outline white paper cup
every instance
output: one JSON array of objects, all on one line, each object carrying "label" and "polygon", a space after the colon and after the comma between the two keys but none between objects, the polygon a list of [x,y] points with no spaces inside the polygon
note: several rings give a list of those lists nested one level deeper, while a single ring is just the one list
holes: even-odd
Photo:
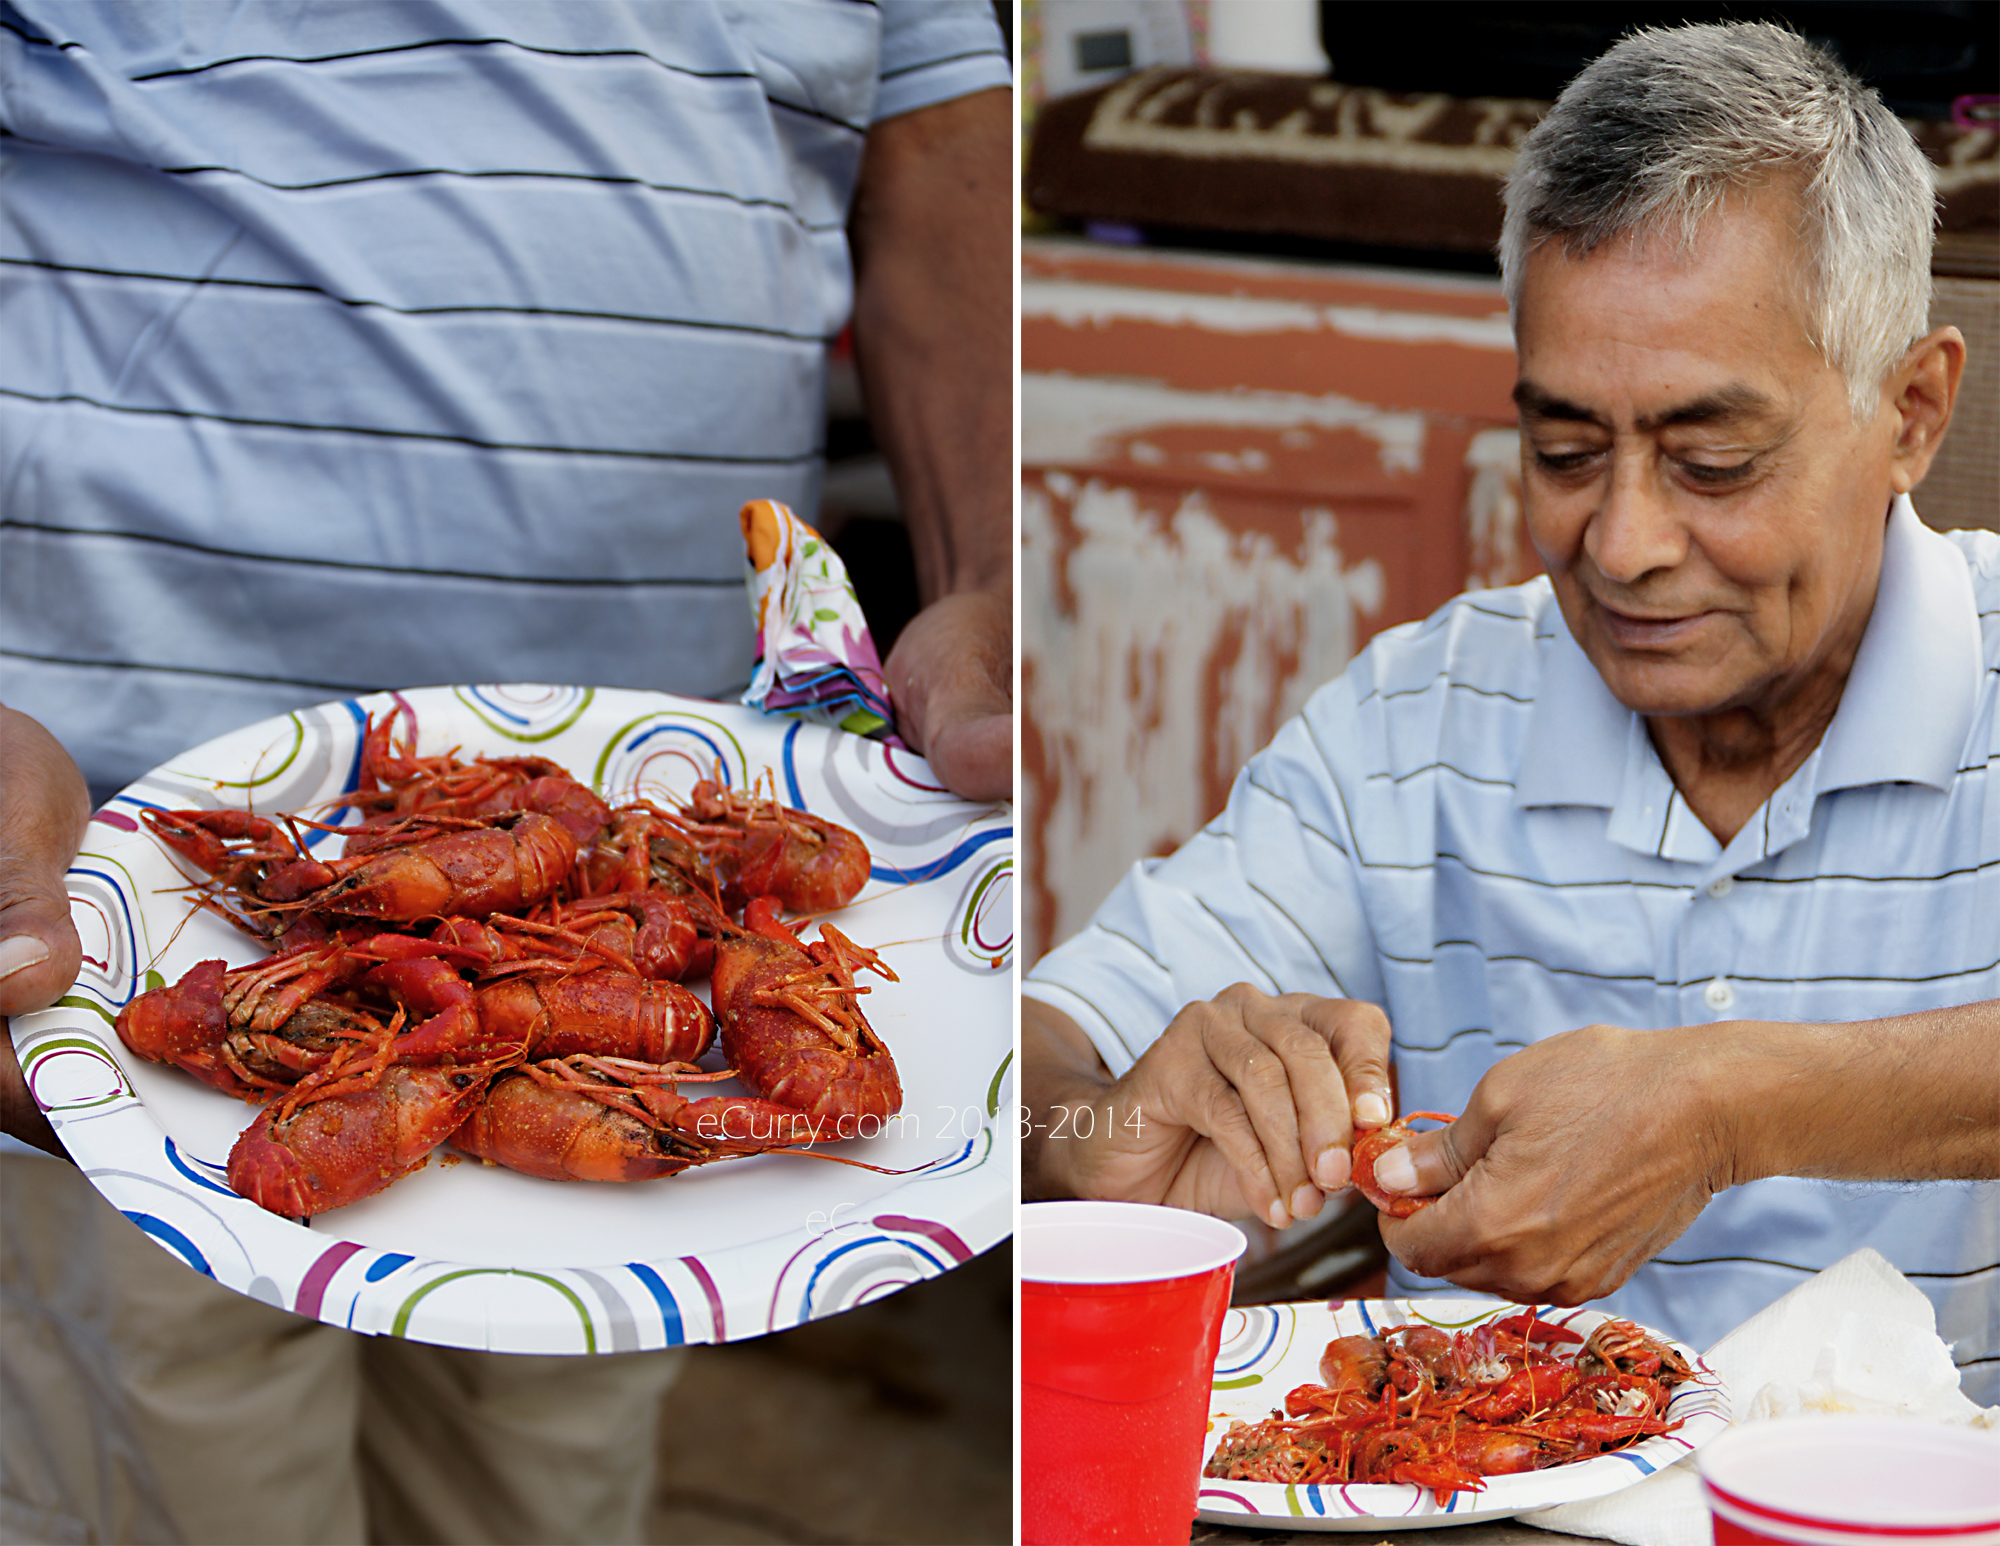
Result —
[{"label": "white paper cup", "polygon": [[1713,1520],[1717,1546],[1739,1543],[1780,1543],[1784,1546],[1856,1546],[1870,1542],[1896,1541],[1925,1546],[2000,1546],[2000,1434],[1948,1426],[1917,1418],[1829,1416],[1787,1418],[1735,1426],[1698,1452],[1698,1464]]}]

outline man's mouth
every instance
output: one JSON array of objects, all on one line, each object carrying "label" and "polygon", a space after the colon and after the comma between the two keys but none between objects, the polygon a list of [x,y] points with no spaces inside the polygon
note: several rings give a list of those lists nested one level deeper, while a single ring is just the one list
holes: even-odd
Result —
[{"label": "man's mouth", "polygon": [[1620,648],[1632,650],[1654,650],[1669,649],[1685,641],[1710,614],[1705,610],[1671,614],[1626,612],[1600,602],[1595,604],[1603,629],[1611,643]]}]

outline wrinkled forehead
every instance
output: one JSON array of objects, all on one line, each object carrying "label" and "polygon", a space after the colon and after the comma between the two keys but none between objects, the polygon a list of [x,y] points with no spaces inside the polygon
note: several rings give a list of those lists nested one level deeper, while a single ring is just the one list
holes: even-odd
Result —
[{"label": "wrinkled forehead", "polygon": [[[1791,200],[1731,200],[1706,218],[1688,242],[1672,227],[1633,228],[1607,239],[1579,256],[1555,237],[1529,252],[1513,318],[1522,379],[1550,391],[1564,391],[1571,370],[1615,371],[1635,381],[1649,373],[1699,377],[1701,388],[1712,390],[1735,378],[1758,383],[1780,396],[1812,389],[1809,380],[1832,370],[1815,334]],[[1675,388],[1684,392],[1698,383],[1682,379]]]}]

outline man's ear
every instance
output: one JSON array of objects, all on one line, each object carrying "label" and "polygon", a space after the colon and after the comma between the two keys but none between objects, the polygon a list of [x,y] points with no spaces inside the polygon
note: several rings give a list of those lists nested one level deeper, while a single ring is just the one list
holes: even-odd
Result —
[{"label": "man's ear", "polygon": [[1913,345],[1893,372],[1889,384],[1899,424],[1891,462],[1891,487],[1897,494],[1909,494],[1925,477],[1950,421],[1966,357],[1965,341],[1957,328],[1948,326],[1936,329]]}]

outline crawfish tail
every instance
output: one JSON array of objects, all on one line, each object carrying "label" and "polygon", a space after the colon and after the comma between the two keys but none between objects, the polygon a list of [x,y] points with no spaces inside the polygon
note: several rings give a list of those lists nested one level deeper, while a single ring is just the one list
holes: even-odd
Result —
[{"label": "crawfish tail", "polygon": [[306,899],[311,911],[405,922],[456,915],[482,919],[497,911],[523,911],[550,897],[570,872],[578,851],[575,840],[559,822],[535,813],[496,818],[491,824],[445,833],[362,858],[331,884]]},{"label": "crawfish tail", "polygon": [[479,1014],[490,1035],[525,1042],[530,1058],[543,1059],[582,1053],[637,1059],[649,1063],[692,1062],[708,1049],[716,1032],[713,1016],[694,994],[676,983],[652,981],[603,965],[588,971],[559,971],[546,975],[517,975],[494,981],[478,989]]},{"label": "crawfish tail", "polygon": [[458,1127],[492,1075],[491,1067],[468,1069],[416,1068],[392,1064],[372,1088],[315,1101],[280,1119],[277,1108],[267,1108],[238,1139],[227,1162],[230,1185],[240,1194],[272,1212],[295,1218],[309,1217],[372,1195],[423,1165],[433,1149]]},{"label": "crawfish tail", "polygon": [[695,1166],[767,1153],[795,1153],[888,1174],[903,1174],[838,1156],[814,1154],[805,1148],[822,1136],[823,1121],[775,1102],[744,1096],[681,1098],[671,1085],[690,1076],[678,1070],[647,1071],[620,1059],[573,1058],[545,1061],[501,1074],[452,1138],[454,1146],[486,1161],[551,1180],[635,1181],[670,1176]]}]

